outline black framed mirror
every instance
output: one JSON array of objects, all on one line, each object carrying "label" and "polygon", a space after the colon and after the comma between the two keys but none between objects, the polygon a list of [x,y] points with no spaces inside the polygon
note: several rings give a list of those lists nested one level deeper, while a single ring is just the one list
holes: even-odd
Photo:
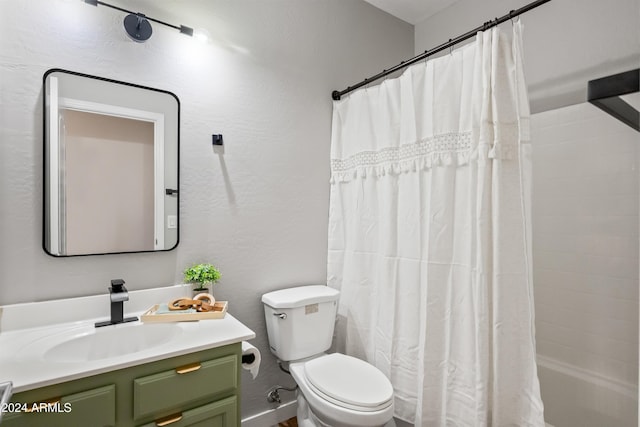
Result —
[{"label": "black framed mirror", "polygon": [[167,91],[61,69],[50,69],[43,76],[44,108],[44,146],[43,249],[50,255],[59,257],[173,250],[179,243],[179,138],[180,106],[178,97]]}]

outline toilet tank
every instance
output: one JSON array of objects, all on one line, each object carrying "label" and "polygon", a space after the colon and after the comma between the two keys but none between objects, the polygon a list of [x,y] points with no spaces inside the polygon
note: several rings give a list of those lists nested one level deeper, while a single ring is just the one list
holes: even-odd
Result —
[{"label": "toilet tank", "polygon": [[310,357],[328,350],[332,342],[339,291],[324,285],[312,285],[291,288],[270,292],[262,296],[269,342],[271,351],[282,361],[291,361]]}]

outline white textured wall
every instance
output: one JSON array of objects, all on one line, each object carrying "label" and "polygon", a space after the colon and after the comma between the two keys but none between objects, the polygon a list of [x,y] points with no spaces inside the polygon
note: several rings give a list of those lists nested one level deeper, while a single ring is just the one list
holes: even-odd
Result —
[{"label": "white textured wall", "polygon": [[[530,94],[532,111],[537,112],[586,101],[587,82],[592,79],[640,67],[640,2],[636,0],[553,0],[520,16],[525,27],[523,46],[526,77]],[[416,25],[415,34],[415,53],[420,53],[468,31],[487,21],[530,3],[533,0],[459,0],[450,7]]]},{"label": "white textured wall", "polygon": [[639,255],[638,232],[639,211],[638,162],[640,139],[637,132],[591,105],[586,103],[537,114],[532,117],[533,163],[533,264],[536,313],[536,337],[539,362],[542,366],[540,378],[547,421],[556,426],[578,427],[612,425],[631,426],[637,423]]},{"label": "white textured wall", "polygon": [[[230,311],[259,335],[255,341],[264,356],[260,377],[252,383],[244,374],[243,414],[253,414],[269,408],[264,392],[273,384],[293,382],[278,371],[268,349],[260,296],[267,291],[292,285],[326,282],[326,264],[331,90],[342,88],[413,54],[413,27],[359,0],[161,0],[111,1],[171,23],[207,28],[213,39],[207,46],[155,23],[153,37],[143,45],[128,40],[122,27],[123,14],[105,7],[93,7],[78,1],[48,0],[0,0],[0,277],[0,304],[106,293],[110,278],[123,278],[131,290],[179,283],[182,269],[192,262],[210,261],[218,265],[224,276],[216,291],[218,298],[230,300]],[[181,229],[178,250],[162,253],[98,256],[58,259],[47,256],[41,248],[42,191],[42,74],[53,66],[173,91],[181,100]],[[224,154],[213,153],[210,134],[223,133],[225,142]]]}]

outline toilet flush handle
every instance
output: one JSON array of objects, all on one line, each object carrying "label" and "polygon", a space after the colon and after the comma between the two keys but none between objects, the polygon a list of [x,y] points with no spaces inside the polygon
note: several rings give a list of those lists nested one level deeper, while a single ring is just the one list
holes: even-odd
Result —
[{"label": "toilet flush handle", "polygon": [[278,317],[283,320],[287,318],[287,314],[285,313],[273,313],[273,315]]}]

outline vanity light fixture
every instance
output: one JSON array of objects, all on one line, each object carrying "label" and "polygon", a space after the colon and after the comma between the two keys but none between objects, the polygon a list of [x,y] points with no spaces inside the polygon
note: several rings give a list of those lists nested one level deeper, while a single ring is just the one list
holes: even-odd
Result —
[{"label": "vanity light fixture", "polygon": [[193,36],[193,29],[183,25],[173,25],[147,16],[138,12],[133,12],[117,6],[111,5],[99,0],[84,0],[85,3],[95,6],[102,5],[128,14],[124,20],[124,27],[129,37],[136,42],[144,42],[150,38],[153,32],[149,20],[178,30],[183,34],[190,36]]}]

